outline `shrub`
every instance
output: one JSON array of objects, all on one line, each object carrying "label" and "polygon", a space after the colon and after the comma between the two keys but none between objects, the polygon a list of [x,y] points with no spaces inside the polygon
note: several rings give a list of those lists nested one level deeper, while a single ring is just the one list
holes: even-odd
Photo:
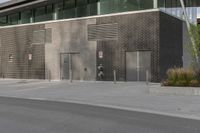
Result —
[{"label": "shrub", "polygon": [[200,68],[196,70],[195,71],[195,79],[197,79],[200,83]]},{"label": "shrub", "polygon": [[172,81],[168,80],[162,82],[162,86],[173,86],[174,84]]},{"label": "shrub", "polygon": [[185,80],[177,80],[176,84],[174,85],[182,87],[184,86],[188,86],[189,85],[187,81]]},{"label": "shrub", "polygon": [[192,87],[200,87],[200,82],[198,80],[194,79],[195,80],[191,80],[190,85]]},{"label": "shrub", "polygon": [[175,69],[169,69],[167,72],[168,82],[170,82],[172,86],[173,85],[176,83],[176,82],[178,78],[177,71],[176,73]]},{"label": "shrub", "polygon": [[191,69],[175,68],[171,69],[170,68],[167,72],[167,80],[161,83],[165,86],[194,86],[192,85],[197,86],[198,83],[199,85],[198,77],[199,79],[200,70],[199,73],[194,71]]}]

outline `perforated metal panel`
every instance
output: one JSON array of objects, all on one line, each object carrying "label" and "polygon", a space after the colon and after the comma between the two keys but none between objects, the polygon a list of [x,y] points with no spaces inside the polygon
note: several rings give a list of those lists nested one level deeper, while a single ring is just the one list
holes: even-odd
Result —
[{"label": "perforated metal panel", "polygon": [[102,40],[117,40],[118,38],[118,24],[116,23],[110,23],[108,24],[93,25],[89,25],[88,28],[88,39],[89,41]]},{"label": "perforated metal panel", "polygon": [[[35,79],[44,79],[45,75],[44,54],[44,45],[32,45],[33,43],[33,32],[36,31],[40,31],[44,29],[43,25],[32,25],[30,26],[24,26],[1,29],[0,30],[1,42],[2,46],[0,50],[1,60],[1,72],[3,77],[8,78],[19,78],[26,79],[30,78]],[[9,55],[11,55],[12,53],[12,62],[9,62]],[[32,54],[32,60],[29,60],[29,54]]]}]

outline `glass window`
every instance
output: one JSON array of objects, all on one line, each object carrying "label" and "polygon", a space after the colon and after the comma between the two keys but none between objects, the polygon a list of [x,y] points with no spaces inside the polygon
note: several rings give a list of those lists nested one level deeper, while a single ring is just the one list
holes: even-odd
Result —
[{"label": "glass window", "polygon": [[16,14],[12,14],[8,15],[8,24],[12,25],[19,24],[19,13],[14,13]]},{"label": "glass window", "polygon": [[100,0],[100,14],[107,14],[115,12],[113,10],[113,6],[116,10],[117,6],[116,8],[114,4],[113,5],[114,0]]},{"label": "glass window", "polygon": [[7,17],[6,16],[2,16],[1,18],[0,16],[0,26],[4,26],[7,25]]},{"label": "glass window", "polygon": [[65,0],[64,2],[63,17],[66,18],[74,18],[76,15],[75,10],[76,12],[75,7],[75,0]]},{"label": "glass window", "polygon": [[63,2],[58,2],[60,3],[56,3],[54,6],[54,8],[55,14],[54,19],[62,19],[63,17]]},{"label": "glass window", "polygon": [[[139,10],[141,8],[141,4],[140,0],[118,0],[120,1],[118,2],[122,4],[119,4],[119,11],[121,12],[122,11],[130,11]],[[144,2],[143,4],[145,4]]]},{"label": "glass window", "polygon": [[88,3],[89,1],[88,6],[88,13],[89,11],[90,16],[95,15],[99,14],[98,13],[98,0],[89,0]]},{"label": "glass window", "polygon": [[89,15],[87,9],[87,0],[77,0],[77,17],[88,16]]},{"label": "glass window", "polygon": [[46,15],[45,11],[45,7],[38,7],[40,8],[36,8],[34,14],[34,18],[35,22],[45,21],[46,19],[45,15]]},{"label": "glass window", "polygon": [[164,6],[165,8],[165,0],[160,0],[158,1],[159,7],[163,8]]},{"label": "glass window", "polygon": [[92,17],[92,15],[97,15],[98,13],[98,7],[97,3],[91,3],[90,2],[89,7],[88,11],[89,9],[89,13]]},{"label": "glass window", "polygon": [[[154,0],[140,0],[140,4],[139,2],[140,6],[140,9],[152,9],[153,7]],[[131,0],[129,0],[129,1],[130,1]]]},{"label": "glass window", "polygon": [[21,12],[21,22],[22,24],[26,23],[30,23],[31,22],[32,12],[31,10],[29,10]]},{"label": "glass window", "polygon": [[47,5],[46,8],[46,20],[52,20],[53,18],[53,5]]},{"label": "glass window", "polygon": [[149,9],[153,8],[153,0],[100,0],[100,10],[101,14],[105,14],[118,12],[131,11],[143,9]]}]

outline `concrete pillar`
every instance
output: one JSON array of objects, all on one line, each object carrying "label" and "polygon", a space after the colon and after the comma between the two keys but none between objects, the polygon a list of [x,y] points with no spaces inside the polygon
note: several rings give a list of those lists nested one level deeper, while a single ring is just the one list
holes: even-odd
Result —
[{"label": "concrete pillar", "polygon": [[153,0],[153,6],[154,10],[156,8],[158,8],[158,0]]}]

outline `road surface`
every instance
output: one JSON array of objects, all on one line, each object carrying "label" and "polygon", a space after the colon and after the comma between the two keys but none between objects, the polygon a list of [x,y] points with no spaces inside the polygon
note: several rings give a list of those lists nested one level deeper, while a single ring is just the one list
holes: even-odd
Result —
[{"label": "road surface", "polygon": [[200,121],[171,117],[152,114],[122,110],[86,105],[70,103],[38,100],[22,99],[10,98],[4,97],[0,97],[0,132],[3,133],[200,133]]}]

